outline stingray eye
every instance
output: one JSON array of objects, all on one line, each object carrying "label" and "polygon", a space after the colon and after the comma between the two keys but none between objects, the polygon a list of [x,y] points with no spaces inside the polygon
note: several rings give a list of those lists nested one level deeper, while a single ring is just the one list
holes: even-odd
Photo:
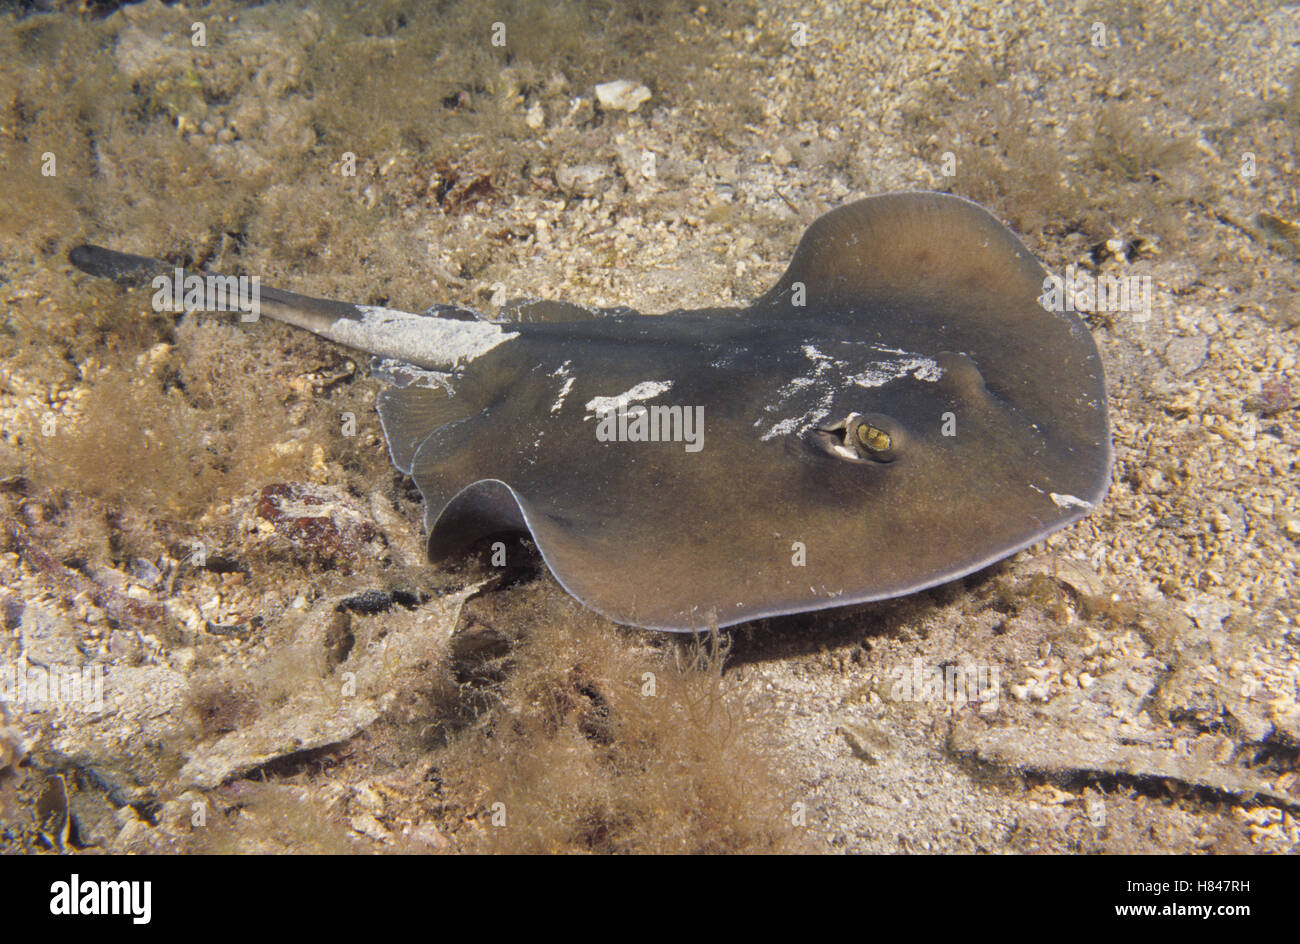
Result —
[{"label": "stingray eye", "polygon": [[865,447],[870,453],[879,453],[888,452],[892,445],[892,440],[888,432],[867,422],[862,422],[857,426],[856,435],[857,441],[861,447]]},{"label": "stingray eye", "polygon": [[906,434],[900,423],[882,414],[859,414],[851,417],[846,423],[846,444],[852,447],[860,458],[876,462],[892,462],[900,456],[906,445]]},{"label": "stingray eye", "polygon": [[900,456],[906,441],[906,435],[902,426],[890,417],[880,414],[868,414],[850,413],[847,417],[829,426],[815,429],[809,438],[812,445],[833,456],[859,463],[891,463]]}]

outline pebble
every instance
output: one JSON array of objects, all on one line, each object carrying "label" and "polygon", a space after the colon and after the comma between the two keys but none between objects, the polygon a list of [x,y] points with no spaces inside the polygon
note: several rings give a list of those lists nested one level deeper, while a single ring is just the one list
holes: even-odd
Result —
[{"label": "pebble", "polygon": [[1179,376],[1185,376],[1200,367],[1205,360],[1208,352],[1208,339],[1203,333],[1194,336],[1176,338],[1167,345],[1164,352],[1165,359],[1173,372]]},{"label": "pebble", "polygon": [[353,817],[348,821],[353,830],[377,841],[384,841],[390,838],[390,832],[371,814],[365,813]]},{"label": "pebble", "polygon": [[647,87],[630,80],[620,79],[595,86],[596,97],[602,108],[625,111],[631,113],[637,111],[640,106],[651,98],[651,92]]},{"label": "pebble", "polygon": [[356,801],[364,811],[372,814],[379,815],[383,813],[385,805],[383,799],[370,783],[363,782],[356,785],[353,792]]},{"label": "pebble", "polygon": [[604,165],[594,164],[584,164],[582,165],[562,165],[556,172],[556,181],[561,189],[580,196],[590,196],[594,195],[600,183],[611,175],[610,169]]},{"label": "pebble", "polygon": [[407,829],[404,834],[408,839],[436,849],[446,849],[450,844],[446,837],[441,833],[433,823],[423,822]]}]

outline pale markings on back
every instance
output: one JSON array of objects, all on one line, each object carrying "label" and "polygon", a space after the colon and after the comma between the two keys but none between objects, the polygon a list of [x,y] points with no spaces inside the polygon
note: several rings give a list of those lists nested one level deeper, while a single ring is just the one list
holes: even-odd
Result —
[{"label": "pale markings on back", "polygon": [[[772,426],[760,437],[760,441],[767,441],[778,436],[806,432],[829,415],[836,390],[846,381],[863,388],[879,387],[891,381],[910,375],[919,381],[936,382],[943,376],[943,370],[934,359],[881,345],[869,345],[873,350],[883,353],[902,355],[902,359],[872,361],[862,371],[841,380],[842,373],[850,366],[847,362],[830,357],[807,343],[800,349],[814,364],[812,374],[793,378],[779,393],[781,403],[800,391],[819,384],[823,384],[823,393],[818,405],[798,417],[792,417],[781,420]],[[768,405],[765,411],[775,412],[777,405]],[[752,425],[759,426],[762,422],[761,418]]]},{"label": "pale markings on back", "polygon": [[400,386],[422,387],[430,389],[443,389],[449,396],[455,396],[455,389],[452,381],[456,378],[451,373],[420,368],[400,360],[389,358],[382,358],[372,363],[371,375],[380,380]]},{"label": "pale markings on back", "polygon": [[596,415],[627,406],[632,402],[652,399],[668,391],[673,385],[673,381],[643,381],[621,394],[610,397],[596,397],[586,403],[585,408],[589,413],[583,420],[590,420]]},{"label": "pale markings on back", "polygon": [[341,318],[333,322],[325,332],[330,339],[354,348],[419,364],[453,368],[482,356],[501,344],[518,336],[518,332],[508,332],[496,323],[434,318],[376,306],[355,306],[363,314],[361,319]]},{"label": "pale markings on back", "polygon": [[572,362],[567,360],[555,370],[551,372],[549,376],[563,378],[563,383],[556,399],[550,409],[551,414],[559,412],[572,389],[576,378],[569,373],[569,368]]}]

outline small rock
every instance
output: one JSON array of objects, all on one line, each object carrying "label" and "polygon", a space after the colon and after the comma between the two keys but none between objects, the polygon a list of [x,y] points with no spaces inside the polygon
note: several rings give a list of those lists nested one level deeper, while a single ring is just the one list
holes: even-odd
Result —
[{"label": "small rock", "polygon": [[[296,482],[267,485],[250,501],[240,524],[241,532],[249,535],[257,544],[280,553],[287,553],[299,563],[327,563],[347,573],[357,561],[366,559],[381,542],[367,511],[356,499],[337,488]],[[269,524],[269,530],[259,524],[259,520]]]},{"label": "small rock", "polygon": [[27,757],[31,745],[21,730],[15,727],[0,725],[0,772],[10,767],[15,767]]},{"label": "small rock", "polygon": [[793,158],[789,150],[783,145],[779,145],[772,151],[771,160],[776,166],[783,167],[787,166],[792,162]]},{"label": "small rock", "polygon": [[562,126],[583,126],[587,124],[594,118],[595,110],[592,98],[580,96],[571,101],[569,111],[561,121]]},{"label": "small rock", "polygon": [[156,587],[162,577],[160,569],[150,560],[143,558],[135,558],[131,567],[132,574],[139,583],[149,588]]},{"label": "small rock", "polygon": [[539,130],[545,125],[545,114],[541,105],[539,102],[534,102],[525,115],[525,123],[531,130]]},{"label": "small rock", "polygon": [[390,833],[373,815],[366,813],[351,817],[349,824],[353,830],[377,841],[387,841],[390,837]]},{"label": "small rock", "polygon": [[1256,396],[1249,398],[1246,403],[1246,408],[1263,416],[1274,416],[1292,409],[1300,402],[1294,395],[1289,380],[1284,378],[1273,378],[1262,384],[1260,393]]},{"label": "small rock", "polygon": [[189,674],[193,669],[197,661],[197,652],[195,648],[191,647],[185,647],[173,651],[171,655],[171,661],[172,665],[177,672],[184,674]]},{"label": "small rock", "polygon": [[1265,742],[1273,732],[1273,726],[1250,707],[1245,701],[1234,698],[1230,698],[1226,706],[1234,722],[1238,734],[1246,743],[1261,744]]},{"label": "small rock", "polygon": [[172,37],[144,26],[132,25],[120,33],[114,46],[114,56],[119,71],[130,80],[146,79],[168,74],[180,74],[188,63],[185,49],[170,41]]},{"label": "small rock", "polygon": [[837,730],[845,739],[854,755],[872,766],[877,764],[892,750],[892,742],[887,732],[877,723],[869,721],[858,723],[842,723]]},{"label": "small rock", "polygon": [[0,598],[0,621],[6,629],[14,629],[19,626],[26,606],[25,602],[17,593],[5,592]]},{"label": "small rock", "polygon": [[651,92],[647,87],[630,80],[620,79],[595,86],[596,97],[601,106],[606,109],[634,112],[645,102],[651,98]]},{"label": "small rock", "polygon": [[408,829],[405,834],[408,839],[435,849],[446,849],[449,845],[449,841],[433,823],[422,822]]},{"label": "small rock", "polygon": [[369,782],[361,782],[353,787],[354,797],[358,805],[366,812],[376,815],[380,815],[384,812],[385,806],[383,798]]},{"label": "small rock", "polygon": [[108,646],[108,655],[114,659],[139,659],[142,651],[142,646],[137,634],[133,632],[113,631],[109,633]]},{"label": "small rock", "polygon": [[556,172],[556,180],[561,189],[579,196],[591,196],[595,194],[600,183],[612,174],[610,169],[604,165],[592,164],[582,165],[562,165]]},{"label": "small rock", "polygon": [[351,628],[351,617],[346,611],[338,611],[333,614],[325,625],[323,640],[325,648],[325,665],[327,672],[331,672],[346,660],[354,645],[355,638]]},{"label": "small rock", "polygon": [[1106,810],[1103,798],[1096,794],[1090,794],[1085,798],[1084,805],[1085,811],[1091,824],[1097,828],[1103,828],[1106,822]]},{"label": "small rock", "polygon": [[1165,359],[1173,372],[1179,376],[1185,376],[1200,367],[1206,358],[1208,351],[1208,340],[1202,333],[1191,337],[1176,338],[1167,345],[1164,352]]},{"label": "small rock", "polygon": [[19,628],[28,661],[46,666],[59,665],[65,667],[80,666],[85,660],[78,646],[80,634],[77,626],[66,616],[54,608],[45,605],[32,603],[23,608],[19,624]]}]

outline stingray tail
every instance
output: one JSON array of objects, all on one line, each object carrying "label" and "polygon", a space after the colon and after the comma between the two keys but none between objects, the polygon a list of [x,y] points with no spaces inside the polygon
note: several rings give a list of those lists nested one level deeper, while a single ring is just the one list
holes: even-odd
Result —
[{"label": "stingray tail", "polygon": [[[188,272],[154,258],[124,253],[91,244],[82,244],[69,251],[69,261],[78,269],[93,276],[110,279],[122,285],[141,287],[153,284],[159,279],[185,278],[199,273]],[[320,335],[329,336],[329,329],[341,318],[358,318],[357,308],[353,305],[299,295],[260,285],[260,278],[256,283],[256,315],[264,315]]]},{"label": "stingray tail", "polygon": [[124,253],[89,244],[75,246],[69,253],[69,261],[80,270],[97,277],[110,279],[125,285],[143,285],[157,275],[164,273],[167,267],[162,261],[148,257]]},{"label": "stingray tail", "polygon": [[[473,312],[451,306],[436,306],[423,315],[398,310],[319,299],[261,285],[260,278],[250,276],[251,286],[237,281],[237,277],[190,272],[149,257],[128,254],[85,243],[70,250],[69,261],[81,271],[126,285],[170,288],[171,299],[178,300],[188,294],[192,277],[204,280],[201,293],[210,306],[214,297],[227,301],[215,311],[239,311],[246,321],[262,315],[296,326],[353,349],[435,371],[457,370],[463,363],[516,336],[494,322],[479,320]],[[227,303],[237,288],[239,301],[252,300],[252,305],[235,307]],[[214,309],[185,304],[203,311]]]}]

